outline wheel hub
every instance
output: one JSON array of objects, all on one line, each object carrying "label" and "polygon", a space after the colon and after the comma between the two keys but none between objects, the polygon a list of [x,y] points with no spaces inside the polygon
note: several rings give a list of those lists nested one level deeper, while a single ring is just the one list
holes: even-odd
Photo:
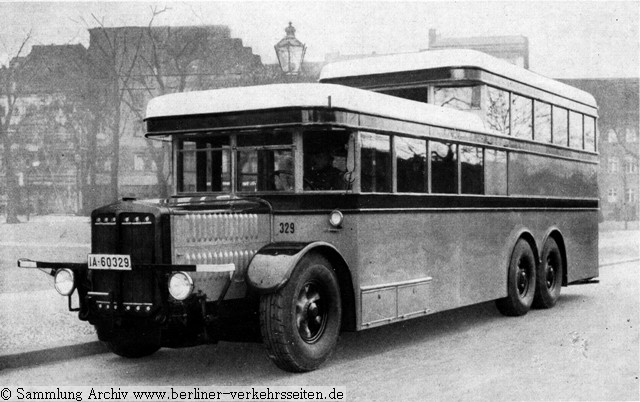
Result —
[{"label": "wheel hub", "polygon": [[307,283],[301,288],[296,305],[296,322],[299,334],[304,341],[308,343],[312,343],[318,340],[323,334],[326,324],[326,320],[327,314],[323,305],[323,299],[321,295],[319,287],[313,283]]}]

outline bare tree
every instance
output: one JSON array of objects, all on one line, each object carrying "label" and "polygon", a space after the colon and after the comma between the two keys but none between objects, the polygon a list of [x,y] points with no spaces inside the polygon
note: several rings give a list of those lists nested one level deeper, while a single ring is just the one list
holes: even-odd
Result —
[{"label": "bare tree", "polygon": [[18,218],[18,208],[19,202],[18,181],[11,150],[15,140],[14,134],[12,131],[12,122],[17,103],[23,94],[23,88],[28,82],[29,77],[26,77],[21,73],[25,66],[21,61],[21,57],[24,50],[31,37],[29,32],[21,43],[17,52],[10,62],[8,66],[2,66],[0,70],[0,99],[5,99],[5,104],[0,106],[0,142],[3,147],[3,155],[2,162],[6,184],[5,188],[7,200],[6,213],[7,217],[6,222],[12,224],[20,222]]}]

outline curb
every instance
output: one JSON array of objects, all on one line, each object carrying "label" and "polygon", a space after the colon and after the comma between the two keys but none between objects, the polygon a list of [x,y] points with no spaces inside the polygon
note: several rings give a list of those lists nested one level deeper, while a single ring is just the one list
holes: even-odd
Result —
[{"label": "curb", "polygon": [[599,267],[604,267],[622,264],[633,262],[640,261],[640,257],[637,257],[629,259],[616,261],[604,263],[599,264]]}]

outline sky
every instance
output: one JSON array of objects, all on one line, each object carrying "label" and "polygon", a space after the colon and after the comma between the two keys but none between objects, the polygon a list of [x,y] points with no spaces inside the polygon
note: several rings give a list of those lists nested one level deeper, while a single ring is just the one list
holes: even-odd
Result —
[{"label": "sky", "polygon": [[88,46],[89,37],[87,29],[99,26],[147,26],[154,8],[167,10],[155,18],[154,25],[228,25],[233,37],[239,38],[267,63],[276,63],[273,47],[284,35],[284,29],[290,20],[297,30],[296,37],[307,45],[306,61],[322,61],[328,53],[352,54],[413,52],[428,48],[428,32],[431,27],[444,37],[523,35],[530,40],[530,69],[552,78],[618,78],[639,76],[639,25],[640,3],[636,1],[563,1],[559,2],[507,1],[421,1],[407,2],[337,1],[250,2],[246,1],[202,2],[191,1],[165,2],[121,1],[115,2],[15,2],[0,0],[0,64],[5,64],[11,55],[15,55],[23,39],[31,32],[31,44],[81,44]]}]

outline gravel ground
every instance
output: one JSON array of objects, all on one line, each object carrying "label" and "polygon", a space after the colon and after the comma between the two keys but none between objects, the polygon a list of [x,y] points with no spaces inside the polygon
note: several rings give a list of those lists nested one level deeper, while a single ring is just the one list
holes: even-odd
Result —
[{"label": "gravel ground", "polygon": [[[0,224],[0,324],[0,355],[4,355],[92,341],[96,340],[94,329],[88,323],[79,321],[76,313],[69,312],[67,308],[67,300],[56,293],[52,285],[52,278],[38,270],[20,269],[16,267],[16,260],[21,257],[53,261],[83,261],[90,249],[90,230],[89,219],[85,217],[53,216],[33,217],[30,222],[14,225]],[[600,265],[640,258],[640,231],[636,230],[626,231],[605,231],[600,233]]]}]

